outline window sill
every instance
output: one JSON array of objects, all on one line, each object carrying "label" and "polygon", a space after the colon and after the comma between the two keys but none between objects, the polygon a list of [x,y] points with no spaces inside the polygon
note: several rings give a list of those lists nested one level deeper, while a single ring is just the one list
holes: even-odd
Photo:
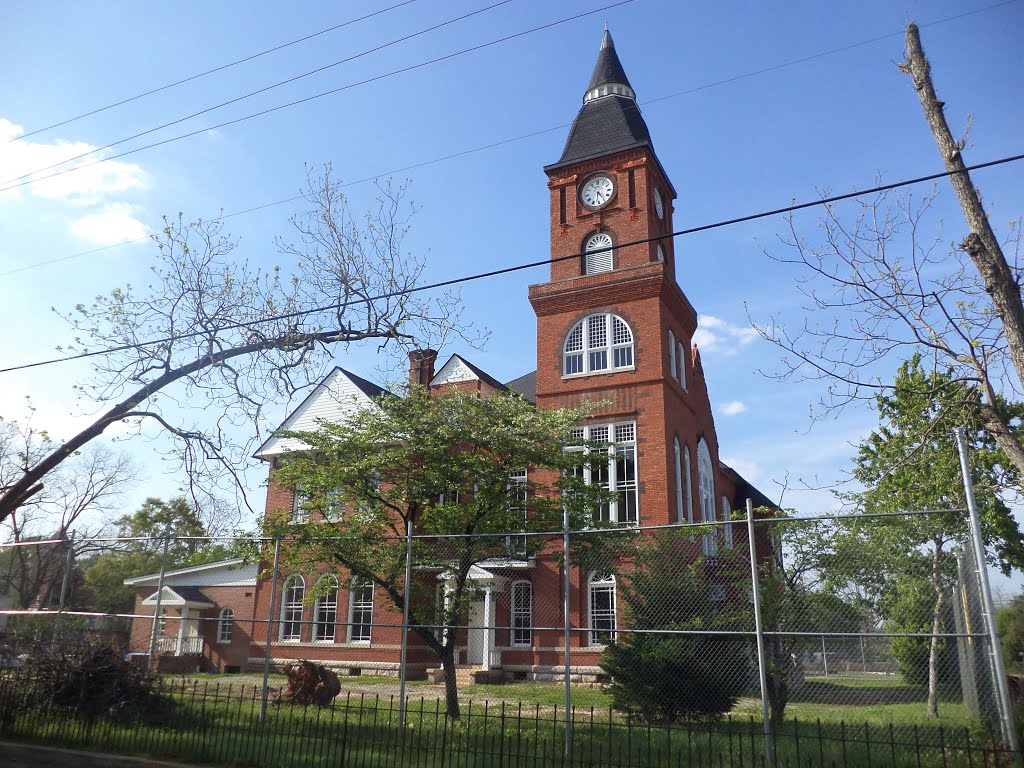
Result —
[{"label": "window sill", "polygon": [[588,377],[635,371],[636,367],[634,365],[625,367],[604,369],[597,371],[584,372],[571,374],[562,374],[561,378],[563,381]]}]

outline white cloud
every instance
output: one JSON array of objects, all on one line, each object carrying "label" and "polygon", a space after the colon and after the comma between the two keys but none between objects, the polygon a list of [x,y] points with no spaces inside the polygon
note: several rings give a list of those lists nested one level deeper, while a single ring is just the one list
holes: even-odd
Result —
[{"label": "white cloud", "polygon": [[693,341],[704,354],[708,352],[717,352],[727,355],[735,354],[758,338],[758,332],[753,327],[736,325],[720,318],[708,315],[700,315],[698,322],[698,328],[693,337]]},{"label": "white cloud", "polygon": [[146,236],[147,231],[145,225],[132,215],[139,207],[124,203],[113,203],[105,206],[101,212],[83,216],[73,221],[70,226],[72,233],[97,245],[111,245]]},{"label": "white cloud", "polygon": [[[147,174],[136,164],[113,160],[89,166],[110,151],[73,162],[69,165],[40,172],[39,178],[70,168],[80,168],[71,172],[0,192],[0,196],[11,198],[30,195],[43,198],[64,200],[78,204],[94,203],[109,195],[146,187],[148,183]],[[22,183],[14,179],[97,149],[86,142],[57,139],[52,141],[12,140],[24,132],[22,127],[4,118],[0,118],[0,188]]]},{"label": "white cloud", "polygon": [[744,412],[747,410],[747,406],[741,401],[735,400],[726,403],[721,406],[721,413],[727,416],[733,416]]}]

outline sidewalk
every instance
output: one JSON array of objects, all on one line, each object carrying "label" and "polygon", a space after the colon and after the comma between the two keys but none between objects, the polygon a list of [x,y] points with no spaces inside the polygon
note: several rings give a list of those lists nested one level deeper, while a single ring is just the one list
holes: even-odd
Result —
[{"label": "sidewalk", "polygon": [[0,742],[0,768],[11,766],[37,768],[198,768],[186,764],[132,757],[123,757],[98,753],[20,744],[9,742]]}]

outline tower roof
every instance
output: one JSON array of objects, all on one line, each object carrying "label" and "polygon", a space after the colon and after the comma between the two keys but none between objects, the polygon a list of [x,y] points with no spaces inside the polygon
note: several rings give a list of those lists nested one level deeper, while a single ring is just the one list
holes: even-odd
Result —
[{"label": "tower roof", "polygon": [[652,146],[650,134],[636,102],[636,97],[616,52],[610,32],[605,29],[597,60],[580,110],[572,125],[560,160],[544,169],[550,171],[566,165],[640,146]]}]

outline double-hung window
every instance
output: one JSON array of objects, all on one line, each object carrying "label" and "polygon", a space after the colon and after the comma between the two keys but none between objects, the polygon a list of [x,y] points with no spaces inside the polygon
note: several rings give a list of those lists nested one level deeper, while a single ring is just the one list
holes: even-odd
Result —
[{"label": "double-hung window", "polygon": [[[510,518],[514,516],[516,525],[522,524],[524,532],[526,528],[528,488],[528,476],[526,468],[510,472],[509,477],[509,496],[508,494]],[[510,557],[525,557],[527,553],[528,537],[524,535],[510,535],[505,538]]]},{"label": "double-hung window", "polygon": [[339,583],[336,576],[330,574],[323,577],[317,588],[318,596],[315,603],[314,610],[313,640],[317,642],[334,642],[336,634]]},{"label": "double-hung window", "polygon": [[300,640],[303,615],[304,583],[302,576],[296,574],[289,577],[285,582],[282,589],[282,597],[280,639],[284,641],[295,641]]},{"label": "double-hung window", "polygon": [[[577,476],[582,478],[586,484],[599,486],[614,493],[614,499],[595,508],[593,518],[596,523],[607,522],[622,524],[635,524],[638,519],[638,494],[636,460],[636,430],[635,421],[617,424],[591,425],[574,429],[573,438],[582,442],[598,443],[586,449],[589,453],[589,460],[576,470]],[[585,450],[581,447],[570,447],[566,450]]]},{"label": "double-hung window", "polygon": [[606,645],[609,639],[614,639],[616,627],[616,587],[615,576],[611,574],[599,574],[595,573],[590,575],[589,584],[589,645]]},{"label": "double-hung window", "polygon": [[348,642],[353,643],[361,642],[366,643],[371,642],[373,605],[373,582],[356,577],[351,581],[350,592],[349,619],[349,631]]},{"label": "double-hung window", "polygon": [[309,495],[301,485],[296,485],[293,492],[291,515],[291,522],[295,524],[302,524],[309,522],[309,513],[308,506],[310,499]]},{"label": "double-hung window", "polygon": [[230,643],[233,630],[233,610],[228,607],[222,609],[219,615],[217,635],[217,642],[223,644]]},{"label": "double-hung window", "polygon": [[532,646],[532,623],[533,599],[531,582],[519,581],[512,584],[512,595],[511,616],[512,620],[511,635],[511,646]]}]

